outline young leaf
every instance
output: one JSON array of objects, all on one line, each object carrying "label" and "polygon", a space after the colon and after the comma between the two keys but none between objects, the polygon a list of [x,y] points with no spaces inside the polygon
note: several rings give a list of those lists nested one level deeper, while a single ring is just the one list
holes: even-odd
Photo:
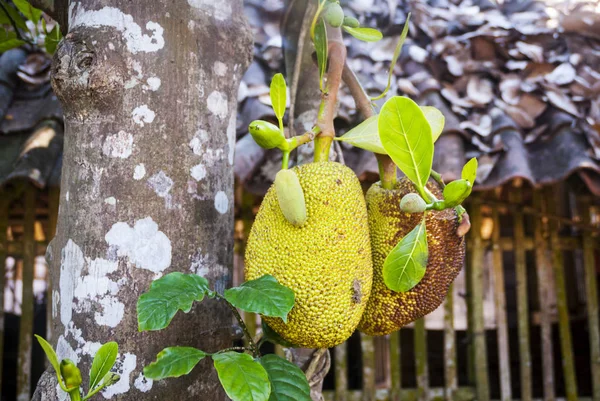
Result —
[{"label": "young leaf", "polygon": [[56,373],[59,384],[64,391],[66,391],[66,387],[64,385],[60,372],[60,364],[57,356],[54,350],[50,344],[46,340],[40,336],[36,334],[35,336],[46,355],[51,365],[54,369]]},{"label": "young leaf", "polygon": [[21,40],[17,39],[9,39],[4,41],[0,40],[0,53],[2,53],[9,50],[20,47],[21,45],[25,44],[25,42]]},{"label": "young leaf", "polygon": [[90,372],[90,380],[89,391],[91,391],[101,382],[104,377],[112,368],[116,360],[118,352],[118,344],[115,342],[109,342],[101,346],[94,357]]},{"label": "young leaf", "polygon": [[296,365],[274,354],[270,354],[262,357],[259,361],[266,371],[268,375],[271,386],[271,393],[269,401],[311,401],[309,384],[303,371],[299,369]]},{"label": "young leaf", "polygon": [[444,203],[446,208],[455,207],[461,204],[470,194],[472,189],[470,181],[463,179],[453,181],[446,185],[443,192],[444,196]]},{"label": "young leaf", "polygon": [[386,152],[382,145],[378,130],[378,115],[370,117],[340,137],[336,137],[335,140],[346,142],[356,147],[364,149],[375,153],[386,154]]},{"label": "young leaf", "polygon": [[154,380],[160,380],[166,378],[174,378],[189,374],[192,370],[207,354],[201,350],[191,347],[169,347],[162,350],[157,356],[157,360],[143,368],[143,374],[148,378]]},{"label": "young leaf", "polygon": [[378,122],[378,129],[382,144],[387,153],[401,170],[415,185],[422,195],[424,187],[428,180],[432,166],[434,149],[431,128],[422,111],[416,103],[407,97],[396,96],[389,99],[382,107]]},{"label": "young leaf", "polygon": [[404,292],[408,291],[417,285],[424,276],[428,260],[428,249],[425,218],[399,242],[385,259],[383,269],[383,276],[385,284],[393,291],[400,292]]},{"label": "young leaf", "polygon": [[270,85],[270,96],[273,110],[280,123],[280,127],[282,124],[282,120],[285,113],[287,100],[286,94],[287,92],[285,79],[281,73],[277,73],[273,78]]},{"label": "young leaf", "polygon": [[[0,4],[0,25],[10,25],[11,21],[7,14],[4,10]],[[1,4],[3,5],[5,4],[3,3]]]},{"label": "young leaf", "polygon": [[315,28],[314,43],[315,48],[317,57],[317,61],[319,70],[319,82],[321,91],[323,91],[323,79],[327,66],[328,50],[327,35],[325,23],[321,17],[317,23]]},{"label": "young leaf", "polygon": [[468,181],[473,185],[474,185],[476,178],[477,170],[478,166],[478,162],[476,158],[472,158],[465,164],[462,170],[461,178]]},{"label": "young leaf", "polygon": [[429,123],[432,131],[433,142],[435,143],[443,131],[445,123],[445,118],[441,111],[436,108],[432,106],[419,106],[423,112],[425,117]]},{"label": "young leaf", "polygon": [[45,47],[46,51],[50,54],[54,54],[56,50],[58,44],[62,38],[62,35],[58,24],[55,24],[53,28],[47,35],[45,39]]},{"label": "young leaf", "polygon": [[19,12],[19,11],[5,1],[4,0],[0,0],[0,6],[8,15],[10,19],[18,28],[28,32],[29,31],[26,24],[25,20]]},{"label": "young leaf", "polygon": [[13,3],[26,18],[31,21],[35,24],[41,19],[42,11],[38,9],[31,6],[27,0],[13,0]]},{"label": "young leaf", "polygon": [[256,313],[266,316],[282,318],[284,322],[287,322],[287,316],[293,307],[295,300],[294,292],[288,288],[282,285],[271,275],[266,275],[257,279],[245,282],[240,286],[229,289],[224,292],[224,298],[232,305],[245,311]]},{"label": "young leaf", "polygon": [[370,100],[378,100],[383,98],[387,93],[390,89],[395,66],[400,55],[402,47],[406,39],[408,33],[409,23],[410,18],[411,14],[409,13],[406,20],[403,30],[398,41],[390,64],[390,68],[388,74],[388,80],[387,85],[382,94],[376,97]]},{"label": "young leaf", "polygon": [[194,301],[201,301],[208,292],[208,282],[205,278],[192,274],[184,274],[177,272],[173,272],[153,282],[148,292],[141,295],[137,302],[138,322],[139,331],[158,330],[167,327],[179,309],[186,313],[190,311]]},{"label": "young leaf", "polygon": [[356,38],[363,41],[370,42],[376,42],[380,40],[383,36],[381,32],[375,29],[362,27],[356,28],[351,28],[347,26],[343,26],[344,30],[349,33]]},{"label": "young leaf", "polygon": [[260,363],[256,361],[248,354],[232,352],[224,352],[212,356],[219,379],[227,395],[234,401],[268,401],[271,391],[271,387],[268,375],[266,371]]}]

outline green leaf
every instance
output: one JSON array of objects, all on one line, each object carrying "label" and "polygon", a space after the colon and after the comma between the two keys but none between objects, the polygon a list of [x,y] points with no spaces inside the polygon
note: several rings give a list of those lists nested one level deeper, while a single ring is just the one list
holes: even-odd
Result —
[{"label": "green leaf", "polygon": [[5,38],[0,37],[0,53],[10,50],[14,48],[17,48],[25,43],[25,42],[19,39],[14,38],[11,34],[14,34],[14,32],[8,32],[9,36],[8,34]]},{"label": "green leaf", "polygon": [[325,23],[321,17],[316,25],[315,29],[314,44],[316,52],[319,71],[320,85],[321,90],[323,90],[323,78],[327,67],[328,49],[327,35]]},{"label": "green leaf", "polygon": [[293,307],[295,300],[294,292],[288,288],[282,285],[271,275],[266,275],[257,279],[245,282],[240,286],[229,289],[224,292],[224,298],[232,305],[245,311],[256,313],[266,316],[282,318],[284,322],[287,322],[287,316]]},{"label": "green leaf", "polygon": [[371,28],[362,27],[356,28],[351,28],[347,26],[343,26],[344,30],[349,33],[356,38],[363,41],[370,42],[376,42],[380,40],[383,36],[381,32],[375,29]]},{"label": "green leaf", "polygon": [[[10,25],[10,19],[8,15],[0,5],[0,25]],[[3,2],[2,5],[5,5]]]},{"label": "green leaf", "polygon": [[444,203],[446,208],[456,207],[462,203],[470,194],[472,189],[470,181],[463,179],[453,181],[446,185],[443,192],[444,198]]},{"label": "green leaf", "polygon": [[476,158],[472,158],[465,164],[462,170],[461,177],[463,179],[469,181],[473,186],[475,182],[478,166],[478,162]]},{"label": "green leaf", "polygon": [[262,331],[263,335],[263,341],[267,341],[272,343],[281,345],[288,348],[298,348],[296,345],[284,339],[276,332],[263,320],[261,320]]},{"label": "green leaf", "polygon": [[286,109],[287,98],[286,93],[287,92],[285,79],[281,73],[277,73],[273,78],[270,85],[270,96],[273,110],[281,125],[283,117],[285,113]]},{"label": "green leaf", "polygon": [[66,391],[66,387],[64,385],[60,372],[60,364],[57,356],[54,350],[50,344],[46,340],[40,336],[36,334],[35,336],[46,355],[57,376],[58,382],[62,389]]},{"label": "green leaf", "polygon": [[55,24],[52,30],[47,35],[45,39],[45,47],[46,51],[50,54],[54,54],[56,50],[58,44],[62,38],[62,34],[58,24]]},{"label": "green leaf", "polygon": [[179,309],[185,313],[189,312],[194,301],[201,301],[208,292],[208,282],[205,278],[192,274],[184,274],[177,272],[173,272],[153,282],[148,292],[141,295],[137,302],[138,326],[140,331],[159,330],[167,327]]},{"label": "green leaf", "polygon": [[89,389],[87,395],[83,399],[83,401],[86,401],[106,387],[110,386],[117,383],[120,379],[120,375],[116,373],[110,371],[105,374],[97,385],[95,389]]},{"label": "green leaf", "polygon": [[116,360],[118,352],[118,344],[115,342],[108,342],[100,347],[93,360],[90,372],[90,380],[89,391],[92,391],[101,381],[104,377],[112,368]]},{"label": "green leaf", "polygon": [[409,22],[411,14],[409,13],[405,22],[403,30],[398,41],[390,64],[390,68],[388,74],[388,80],[387,85],[382,94],[370,100],[377,100],[385,97],[391,86],[392,78],[394,75],[394,69],[401,52],[402,47],[406,39],[408,32],[409,26]]},{"label": "green leaf", "polygon": [[4,0],[0,0],[1,8],[6,12],[7,12],[10,19],[18,28],[28,32],[29,31],[26,24],[25,20],[19,11],[5,1]]},{"label": "green leaf", "polygon": [[419,106],[413,101],[406,97],[395,96],[386,101],[381,110],[378,122],[378,129],[382,144],[387,153],[401,170],[415,185],[423,197],[424,187],[428,180],[432,166],[434,149],[430,125]]},{"label": "green leaf", "polygon": [[12,0],[14,5],[19,9],[24,16],[35,24],[39,23],[42,13],[42,11],[38,9],[31,6],[27,0]]},{"label": "green leaf", "polygon": [[386,152],[382,145],[378,130],[378,116],[376,115],[370,117],[340,137],[336,137],[335,140],[346,142],[356,147],[364,149],[375,153],[386,154]]},{"label": "green leaf", "polygon": [[424,276],[428,260],[428,249],[425,218],[398,243],[386,258],[383,267],[383,276],[385,284],[393,291],[400,292],[404,292],[408,291],[417,285]]},{"label": "green leaf", "polygon": [[263,356],[259,361],[266,371],[268,375],[271,386],[271,393],[269,401],[311,401],[309,384],[303,371],[299,369],[296,365],[274,354]]},{"label": "green leaf", "polygon": [[256,361],[248,354],[232,352],[224,352],[212,356],[219,379],[227,395],[234,401],[267,401],[271,392],[271,387],[268,375],[266,371],[260,363]]},{"label": "green leaf", "polygon": [[191,347],[169,347],[162,350],[157,356],[157,360],[143,368],[143,374],[148,378],[154,380],[160,380],[166,378],[174,378],[189,374],[192,370],[207,354],[201,350]]},{"label": "green leaf", "polygon": [[443,131],[445,123],[445,118],[440,110],[432,106],[419,106],[423,112],[425,117],[429,123],[431,128],[433,140],[434,144],[435,143]]}]

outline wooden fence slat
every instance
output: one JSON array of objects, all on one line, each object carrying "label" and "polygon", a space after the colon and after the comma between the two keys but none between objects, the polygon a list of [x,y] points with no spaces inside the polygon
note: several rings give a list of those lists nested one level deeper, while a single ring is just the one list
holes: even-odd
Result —
[{"label": "wooden fence slat", "polygon": [[449,289],[448,294],[444,303],[444,360],[445,382],[445,401],[452,401],[454,398],[454,393],[458,387],[457,380],[457,365],[456,342],[456,338],[454,328],[454,285],[452,284]]},{"label": "wooden fence slat", "polygon": [[503,257],[500,245],[500,220],[497,208],[492,208],[492,215],[493,227],[492,240],[493,266],[492,271],[493,275],[495,306],[495,312],[496,316],[499,365],[500,384],[501,396],[501,401],[511,401],[512,395],[510,369],[510,362],[509,358],[510,354],[506,310],[505,284],[504,275]]},{"label": "wooden fence slat", "polygon": [[486,401],[490,400],[486,340],[485,336],[484,315],[483,307],[484,301],[484,276],[483,249],[481,235],[481,204],[479,198],[475,197],[470,209],[472,227],[471,232],[472,242],[470,261],[471,265],[468,271],[470,284],[470,293],[468,297],[468,308],[472,310],[472,322],[473,360],[477,399],[480,401]]},{"label": "wooden fence slat", "polygon": [[31,359],[33,332],[34,299],[33,286],[35,255],[34,225],[35,223],[35,207],[37,191],[32,185],[28,185],[24,194],[25,201],[24,234],[23,242],[24,248],[23,257],[22,280],[22,293],[21,312],[19,338],[17,374],[17,401],[25,401],[30,399]]},{"label": "wooden fence slat", "polygon": [[10,203],[6,191],[0,190],[0,399],[2,399],[2,376],[4,341],[5,330],[4,301],[4,294],[5,284],[7,249],[8,244],[7,239],[7,235],[9,207]]},{"label": "wooden fence slat", "polygon": [[360,334],[362,355],[363,372],[363,394],[362,401],[375,401],[375,350],[373,337],[367,335],[361,332]]},{"label": "wooden fence slat", "polygon": [[[566,291],[563,251],[559,248],[559,225],[556,220],[550,220],[550,237],[552,249],[552,261],[554,276],[559,326],[560,342],[562,359],[561,357],[564,378],[566,395],[567,401],[576,401],[578,396],[575,367],[573,353],[569,316],[568,303]],[[554,215],[558,214],[558,208],[552,191],[556,192],[555,187],[549,187],[546,191],[545,199],[547,203],[547,210]]]},{"label": "wooden fence slat", "polygon": [[389,342],[390,346],[390,368],[391,382],[390,397],[391,401],[400,401],[401,379],[401,356],[400,335],[400,331],[396,331],[390,334]]},{"label": "wooden fence slat", "polygon": [[425,318],[420,318],[414,322],[414,344],[415,358],[416,376],[418,395],[418,401],[425,401],[429,399],[429,381],[428,366],[427,343],[427,333],[425,325]]},{"label": "wooden fence slat", "polygon": [[[590,354],[591,376],[593,389],[592,394],[594,401],[600,401],[600,340],[599,313],[595,255],[595,240],[590,232],[584,230],[583,235],[583,252],[585,276],[585,285],[590,344]],[[582,202],[581,212],[584,223],[590,224],[590,206],[588,201]]]},{"label": "wooden fence slat", "polygon": [[348,380],[347,361],[347,342],[345,342],[335,347],[335,401],[347,401]]},{"label": "wooden fence slat", "polygon": [[[544,394],[544,400],[551,401],[555,399],[554,375],[554,368],[551,323],[550,297],[551,285],[551,275],[552,266],[548,255],[549,251],[547,241],[545,237],[545,229],[541,218],[535,218],[536,266],[538,288],[538,292],[541,314],[541,325],[542,367]],[[541,192],[536,190],[533,195],[535,207],[544,213],[546,212]]]},{"label": "wooden fence slat", "polygon": [[[475,392],[472,387],[459,387],[455,393],[454,401],[472,401],[476,399]],[[401,392],[401,401],[418,401],[419,394],[419,390],[415,389],[403,389]],[[430,400],[442,400],[444,396],[444,388],[430,388],[427,395]],[[375,394],[377,401],[391,401],[389,395],[389,389],[378,389]],[[363,391],[349,391],[347,399],[349,401],[361,401],[363,396]],[[323,391],[324,400],[329,401],[334,401],[335,393],[332,391]],[[584,399],[582,401],[590,401]]]},{"label": "wooden fence slat", "polygon": [[[528,294],[528,282],[527,275],[526,254],[524,240],[525,236],[523,211],[515,210],[513,216],[514,234],[513,232],[516,281],[518,330],[519,344],[520,384],[522,401],[532,401],[532,378],[531,365],[530,334],[528,312],[529,307]],[[510,195],[515,198],[514,201],[519,202],[521,196],[518,188]]]}]

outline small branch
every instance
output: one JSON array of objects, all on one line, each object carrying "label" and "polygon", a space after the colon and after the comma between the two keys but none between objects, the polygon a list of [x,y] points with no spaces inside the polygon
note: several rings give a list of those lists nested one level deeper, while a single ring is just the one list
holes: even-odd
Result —
[{"label": "small branch", "polygon": [[236,307],[229,303],[224,297],[219,294],[216,294],[216,298],[223,300],[230,309],[238,322],[248,340],[249,347],[253,354],[253,356],[258,357],[259,355],[258,349],[246,325],[238,311]]},{"label": "small branch", "polygon": [[1,2],[0,3],[0,7],[1,7],[8,18],[16,34],[18,39],[23,41],[31,45],[35,46],[35,44],[24,37],[22,35],[15,22],[11,17],[5,5]]},{"label": "small branch", "polygon": [[213,354],[218,354],[226,352],[235,351],[244,351],[242,352],[249,351],[253,351],[249,348],[245,347],[230,347],[218,351]]}]

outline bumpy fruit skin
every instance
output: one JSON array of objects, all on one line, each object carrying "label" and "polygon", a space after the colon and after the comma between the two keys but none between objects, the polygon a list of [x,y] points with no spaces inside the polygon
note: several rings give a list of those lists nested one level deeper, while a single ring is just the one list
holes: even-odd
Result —
[{"label": "bumpy fruit skin", "polygon": [[[452,208],[441,211],[429,211],[426,218],[428,248],[429,252],[428,264],[423,279],[410,291],[402,293],[392,291],[385,285],[382,274],[383,264],[388,254],[405,235],[419,223],[423,215],[405,213],[400,210],[400,200],[407,194],[415,191],[415,186],[405,178],[398,182],[393,190],[384,190],[379,182],[372,185],[366,196],[372,245],[373,265],[374,272],[372,293],[359,326],[359,330],[369,335],[385,335],[393,332],[436,309],[443,301],[447,294],[450,285],[459,273],[464,262],[465,250],[464,238],[458,237],[455,232],[458,226],[457,214]],[[438,198],[442,198],[440,188],[430,180],[428,187]]]},{"label": "bumpy fruit skin", "polygon": [[304,192],[308,217],[303,227],[299,228],[289,223],[281,212],[273,185],[268,191],[261,205],[250,233],[245,254],[245,273],[248,281],[270,273],[281,283],[294,291],[296,300],[286,325],[280,318],[263,317],[269,326],[286,340],[296,345],[311,348],[328,348],[341,343],[349,338],[359,323],[371,291],[373,273],[370,241],[365,201],[358,179],[349,168],[335,162],[316,162],[294,168]]},{"label": "bumpy fruit skin", "polygon": [[275,179],[274,184],[278,201],[283,214],[292,225],[300,227],[307,221],[307,214],[304,194],[298,178],[294,171],[285,169],[278,172]]}]

